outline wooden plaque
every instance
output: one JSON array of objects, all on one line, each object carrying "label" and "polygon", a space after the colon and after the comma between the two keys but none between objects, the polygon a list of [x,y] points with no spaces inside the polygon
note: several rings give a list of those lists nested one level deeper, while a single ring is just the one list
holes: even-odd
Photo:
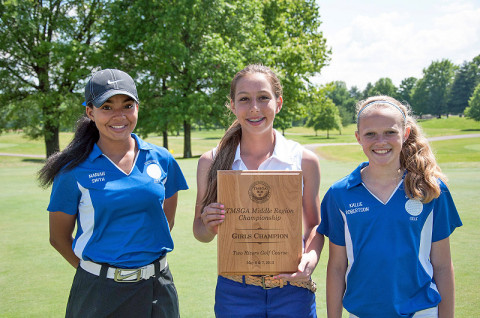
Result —
[{"label": "wooden plaque", "polygon": [[302,171],[242,171],[222,170],[217,173],[217,190],[218,202],[225,205],[225,221],[219,226],[217,240],[218,274],[223,275],[234,274],[267,275],[296,272],[302,253]]}]

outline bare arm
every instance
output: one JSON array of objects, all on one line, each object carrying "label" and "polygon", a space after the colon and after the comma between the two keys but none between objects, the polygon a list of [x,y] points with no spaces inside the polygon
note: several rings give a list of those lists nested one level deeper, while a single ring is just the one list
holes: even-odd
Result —
[{"label": "bare arm", "polygon": [[49,219],[50,243],[73,267],[77,268],[80,261],[78,257],[74,253],[72,247],[73,238],[72,235],[75,227],[76,215],[71,215],[61,212],[49,212]]},{"label": "bare arm", "polygon": [[293,274],[283,274],[276,276],[288,280],[309,280],[311,275],[316,267],[324,244],[324,236],[315,230],[320,222],[320,200],[318,195],[320,182],[320,167],[318,159],[316,155],[310,151],[304,150],[302,158],[302,165],[303,181],[304,185],[302,202],[303,208],[303,219],[305,246],[305,250],[302,256],[297,272]]},{"label": "bare arm", "polygon": [[176,211],[178,199],[178,192],[177,192],[169,198],[164,200],[164,212],[168,221],[170,230],[170,232],[173,228],[175,220]]},{"label": "bare arm", "polygon": [[328,318],[342,318],[343,305],[342,302],[346,287],[345,276],[348,263],[346,253],[346,247],[337,245],[331,242],[329,244],[329,258],[327,268],[327,287],[326,285],[327,312]]},{"label": "bare arm", "polygon": [[448,237],[440,241],[433,242],[430,256],[433,267],[433,273],[434,279],[441,297],[441,301],[438,306],[438,318],[454,318],[454,273],[453,264],[451,259],[449,239]]},{"label": "bare arm", "polygon": [[218,225],[224,221],[225,216],[225,212],[222,205],[219,203],[212,203],[205,207],[203,207],[202,201],[207,189],[208,171],[213,161],[212,151],[209,151],[201,156],[198,163],[197,172],[197,195],[195,209],[195,214],[193,228],[194,235],[196,239],[202,242],[210,242],[218,232]]}]

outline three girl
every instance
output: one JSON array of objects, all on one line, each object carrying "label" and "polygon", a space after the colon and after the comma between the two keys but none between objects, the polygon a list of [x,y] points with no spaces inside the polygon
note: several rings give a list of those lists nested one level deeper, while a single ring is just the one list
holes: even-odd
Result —
[{"label": "three girl", "polygon": [[[272,127],[275,117],[283,105],[282,88],[276,75],[267,66],[249,65],[235,75],[231,83],[229,107],[236,117],[217,147],[201,156],[197,172],[197,197],[193,230],[198,241],[211,242],[225,218],[224,206],[216,198],[216,170],[303,170],[303,215],[305,248],[297,273],[276,275],[266,279],[275,287],[281,279],[289,282],[286,286],[267,289],[254,283],[256,276],[218,277],[215,300],[216,317],[316,317],[314,285],[310,277],[316,266],[323,246],[323,235],[328,236],[330,252],[327,271],[327,308],[329,317],[342,317],[342,306],[354,317],[454,317],[454,276],[448,236],[462,224],[442,174],[426,140],[406,106],[387,96],[372,97],[358,104],[356,137],[368,159],[349,175],[331,186],[321,204],[321,224],[319,195],[320,169],[317,156],[297,143],[286,139]],[[65,150],[51,157],[40,172],[40,180],[45,185],[53,184],[49,209],[51,243],[77,270],[67,308],[67,316],[108,315],[178,317],[178,299],[165,256],[174,248],[170,233],[174,221],[178,190],[186,189],[187,185],[178,165],[168,151],[145,142],[132,133],[138,118],[138,98],[135,85],[130,76],[120,70],[103,70],[93,75],[85,88],[86,115],[80,120],[74,139]],[[76,224],[78,228],[75,238],[71,238]]]}]

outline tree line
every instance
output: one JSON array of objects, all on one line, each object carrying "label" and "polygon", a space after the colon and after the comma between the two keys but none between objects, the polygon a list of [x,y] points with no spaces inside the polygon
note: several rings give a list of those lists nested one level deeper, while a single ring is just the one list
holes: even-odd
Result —
[{"label": "tree line", "polygon": [[[423,69],[423,77],[418,79],[414,77],[410,77],[403,79],[397,88],[390,78],[380,78],[374,83],[368,83],[362,92],[355,86],[348,88],[345,82],[339,81],[329,83],[322,88],[323,98],[330,99],[325,104],[331,102],[338,107],[338,112],[335,120],[331,120],[330,129],[341,129],[342,125],[347,125],[355,122],[355,106],[358,101],[374,95],[387,95],[395,98],[410,105],[414,114],[420,118],[428,114],[437,117],[453,114],[458,115],[464,115],[480,121],[480,54],[469,61],[457,66],[447,59],[432,62],[427,68]],[[311,120],[307,119],[306,124],[313,127]],[[312,107],[311,113],[315,114],[315,106]]]},{"label": "tree line", "polygon": [[284,86],[284,98],[288,101],[276,122],[280,129],[286,129],[302,112],[312,77],[328,62],[330,53],[320,28],[320,13],[315,0],[259,0],[237,1],[215,0],[139,0],[119,1],[97,0],[26,0],[22,1],[1,1],[0,9],[0,130],[20,129],[33,138],[44,137],[47,156],[59,150],[59,131],[71,130],[74,121],[82,111],[83,91],[86,80],[92,72],[105,68],[117,68],[126,71],[136,80],[140,101],[140,118],[136,132],[143,136],[152,133],[163,134],[164,146],[168,148],[168,135],[182,130],[184,135],[184,157],[191,157],[191,130],[195,127],[226,127],[231,121],[224,106],[227,101],[230,81],[234,74],[248,64],[260,62],[276,70]]},{"label": "tree line", "polygon": [[387,94],[410,103],[418,115],[460,113],[467,107],[473,80],[478,84],[480,56],[461,66],[456,66],[447,60],[435,62],[425,70],[423,79],[407,78],[397,89],[387,77],[371,84],[362,92],[356,87],[348,88],[344,82],[335,82],[320,87],[310,81],[329,61],[331,52],[321,31],[320,11],[316,0],[252,0],[244,1],[218,0],[137,0],[119,1],[97,0],[25,0],[21,1],[1,1],[0,6],[0,121],[0,132],[22,129],[30,138],[44,138],[47,157],[59,150],[59,132],[71,131],[76,119],[83,111],[83,88],[90,74],[104,68],[116,68],[124,70],[135,78],[140,99],[140,118],[136,131],[141,137],[154,133],[163,135],[163,145],[168,149],[168,136],[182,131],[184,138],[184,158],[192,157],[191,136],[192,129],[226,128],[232,119],[225,106],[232,76],[247,64],[262,63],[274,69],[279,76],[284,88],[284,105],[275,122],[276,128],[283,131],[297,123],[319,130],[339,129],[354,120],[354,106],[356,101],[370,95]]}]

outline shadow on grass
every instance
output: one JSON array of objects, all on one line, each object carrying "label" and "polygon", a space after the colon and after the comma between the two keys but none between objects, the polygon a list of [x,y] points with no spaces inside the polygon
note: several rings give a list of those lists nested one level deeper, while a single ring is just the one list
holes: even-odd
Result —
[{"label": "shadow on grass", "polygon": [[480,129],[463,129],[460,131],[480,131]]},{"label": "shadow on grass", "polygon": [[317,136],[307,135],[303,135],[302,137],[308,140],[316,141],[321,140],[335,140],[338,139],[334,136],[331,136],[327,138],[326,136]]},{"label": "shadow on grass", "polygon": [[176,157],[175,156],[175,160],[182,160],[189,159],[200,158],[201,155],[195,155],[190,158]]},{"label": "shadow on grass", "polygon": [[26,158],[21,160],[24,162],[35,163],[45,163],[45,159],[40,159],[40,158],[38,159],[30,158]]}]

